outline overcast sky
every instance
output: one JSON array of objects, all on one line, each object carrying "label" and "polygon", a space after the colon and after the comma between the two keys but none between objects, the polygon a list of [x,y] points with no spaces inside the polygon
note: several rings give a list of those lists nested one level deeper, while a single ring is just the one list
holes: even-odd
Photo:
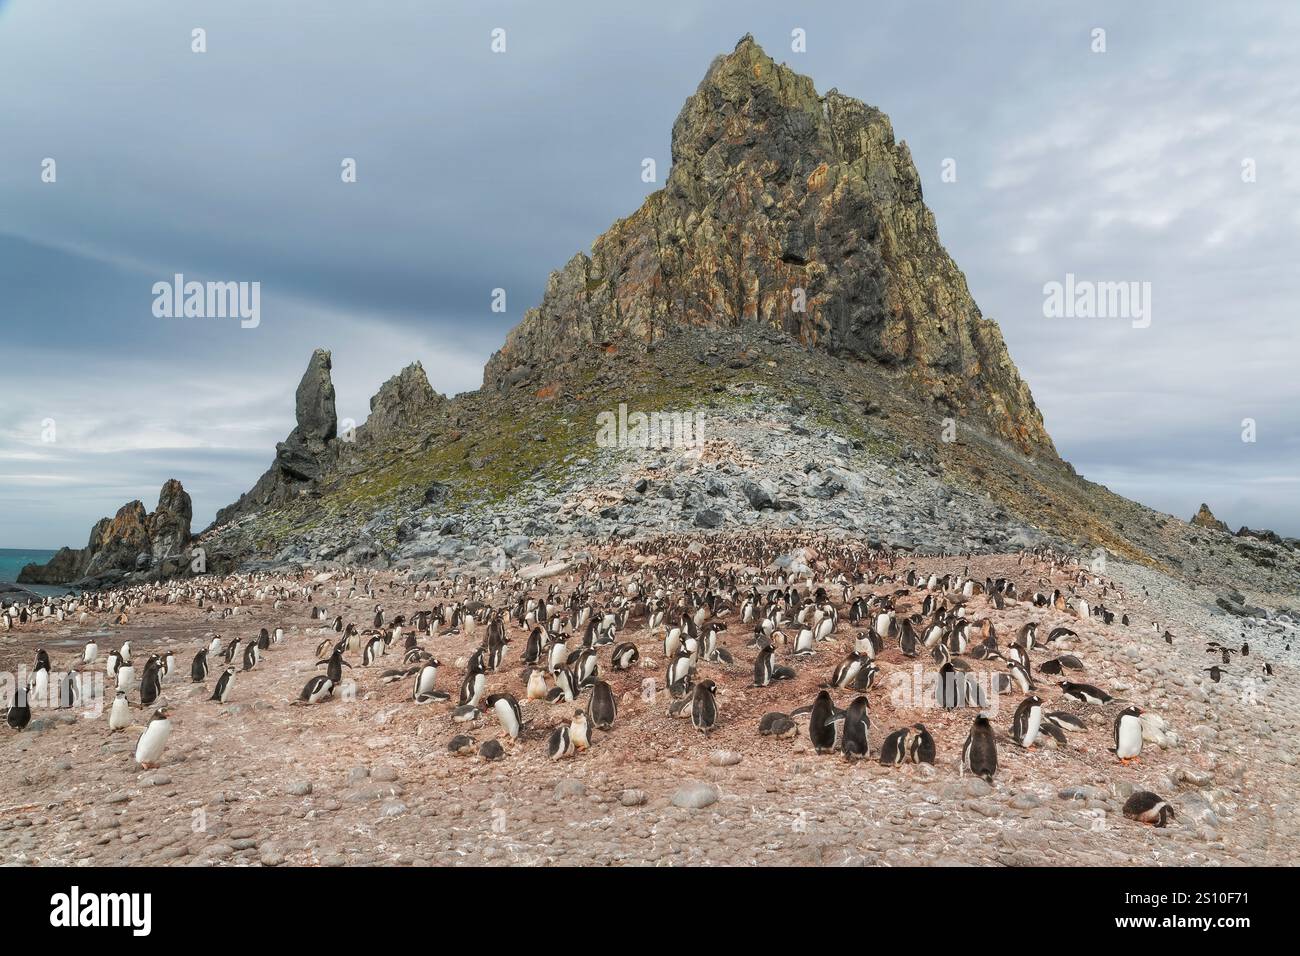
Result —
[{"label": "overcast sky", "polygon": [[[82,546],[92,523],[137,496],[152,508],[163,480],[177,476],[194,498],[196,528],[253,483],[293,424],[292,392],[314,346],[332,348],[340,416],[364,420],[370,396],[387,377],[418,358],[440,392],[477,388],[483,363],[564,262],[648,195],[640,161],[656,157],[664,181],[673,119],[713,59],[750,31],[774,58],[887,112],[911,149],[942,236],[985,314],[997,321],[1063,455],[1086,476],[1184,519],[1205,499],[1225,521],[1300,535],[1300,57],[1300,10],[1293,4],[865,2],[476,2],[277,0],[0,0],[0,547]],[[261,324],[154,317],[152,285],[177,273],[192,279],[261,282]],[[1084,280],[1151,282],[1151,321],[1045,318],[1043,286],[1070,273]],[[342,158],[357,159],[358,182],[340,182]],[[495,287],[507,289],[507,313],[489,310]],[[193,28],[206,29],[207,53],[191,52]],[[506,30],[506,53],[491,52],[492,29]],[[1242,442],[1242,419],[1256,420],[1257,441]],[[794,29],[806,31],[806,53],[790,49]],[[44,159],[56,160],[56,182],[42,182]],[[956,160],[956,182],[942,180],[945,159]],[[1105,29],[1105,53],[1093,52],[1095,28]],[[53,419],[55,442],[42,441],[44,420]]]}]

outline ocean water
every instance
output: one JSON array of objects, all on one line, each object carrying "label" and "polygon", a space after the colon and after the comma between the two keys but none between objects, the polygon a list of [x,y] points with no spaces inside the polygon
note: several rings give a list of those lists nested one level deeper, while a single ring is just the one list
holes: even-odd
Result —
[{"label": "ocean water", "polygon": [[[56,552],[52,550],[32,549],[10,549],[0,548],[0,582],[14,583],[22,567],[31,562],[46,563]],[[40,595],[60,595],[68,593],[69,588],[60,586],[22,585],[30,590]]]}]

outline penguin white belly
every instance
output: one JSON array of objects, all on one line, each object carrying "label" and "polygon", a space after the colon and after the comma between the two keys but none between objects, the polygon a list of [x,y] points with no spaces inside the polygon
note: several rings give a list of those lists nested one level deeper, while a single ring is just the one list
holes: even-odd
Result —
[{"label": "penguin white belly", "polygon": [[515,717],[514,711],[507,700],[498,700],[494,705],[494,711],[509,735],[513,739],[517,738],[519,733],[519,724]]},{"label": "penguin white belly", "polygon": [[1117,756],[1124,759],[1132,758],[1139,755],[1142,749],[1143,735],[1141,722],[1139,718],[1126,716],[1121,719],[1118,738]]},{"label": "penguin white belly", "polygon": [[112,731],[123,729],[130,725],[130,707],[125,697],[118,697],[114,701],[109,714],[109,726]]},{"label": "penguin white belly", "polygon": [[1042,720],[1042,710],[1038,707],[1033,707],[1029,712],[1026,723],[1026,727],[1022,746],[1027,747],[1032,746],[1036,741],[1039,734]]},{"label": "penguin white belly", "polygon": [[136,748],[135,759],[138,764],[156,763],[161,755],[171,731],[171,723],[167,720],[153,720],[141,736]]}]

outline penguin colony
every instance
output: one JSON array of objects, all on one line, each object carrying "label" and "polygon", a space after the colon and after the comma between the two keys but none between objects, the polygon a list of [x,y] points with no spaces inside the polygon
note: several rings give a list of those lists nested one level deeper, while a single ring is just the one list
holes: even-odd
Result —
[{"label": "penguin colony", "polygon": [[[922,574],[890,552],[847,541],[779,534],[702,540],[676,535],[652,540],[600,562],[571,567],[564,580],[540,584],[513,574],[415,582],[396,580],[381,594],[372,579],[291,583],[265,575],[234,575],[218,583],[178,582],[7,607],[0,616],[6,629],[45,619],[82,621],[106,613],[120,627],[140,605],[191,603],[223,622],[237,605],[266,601],[303,617],[302,630],[313,633],[316,668],[292,703],[298,707],[328,705],[348,683],[407,683],[409,704],[445,710],[450,730],[490,727],[495,736],[478,746],[470,732],[454,732],[447,750],[496,760],[519,748],[539,747],[551,760],[571,759],[617,735],[628,693],[641,697],[636,720],[678,720],[705,739],[728,720],[728,690],[759,696],[808,668],[825,676],[813,701],[790,712],[768,711],[752,730],[756,737],[788,738],[805,732],[814,752],[889,765],[953,762],[959,772],[994,781],[1001,748],[1065,747],[1085,731],[1106,722],[1113,759],[1125,765],[1142,759],[1143,709],[1087,682],[1087,662],[1052,645],[1076,636],[1068,620],[1089,617],[1121,632],[1129,618],[1107,609],[1105,601],[1124,602],[1120,591],[1070,558],[1043,549],[1019,555],[1020,579],[972,579],[956,559],[950,572]],[[33,701],[78,707],[87,672],[100,666],[115,688],[106,718],[110,734],[143,723],[132,757],[142,769],[160,766],[173,726],[166,688],[181,682],[211,685],[211,694],[189,706],[221,706],[238,696],[239,675],[258,667],[266,655],[288,652],[284,629],[263,627],[255,633],[211,637],[195,649],[186,675],[172,653],[136,654],[129,640],[103,654],[94,638],[56,676],[48,652],[39,647],[26,690],[6,710],[7,725],[19,731],[31,720]],[[965,737],[937,737],[921,718],[900,727],[872,727],[872,697],[882,693],[887,670],[913,667],[915,660],[936,674],[925,700],[911,702],[916,714],[971,711]],[[1128,818],[1159,827],[1176,818],[1173,806],[1156,795],[1139,790],[1123,809]],[[439,640],[462,633],[479,645],[452,669],[439,661]],[[776,559],[798,545],[818,556],[819,573],[777,571]],[[328,610],[330,603],[361,598],[373,603],[360,623]],[[999,629],[1000,612],[1019,604],[1038,617],[1016,628]],[[1206,649],[1226,663],[1237,651],[1212,643]],[[995,703],[1011,700],[1009,721]],[[1094,605],[1081,595],[1086,587],[1099,597]],[[1217,682],[1224,663],[1206,669]],[[383,602],[401,601],[395,614]]]}]

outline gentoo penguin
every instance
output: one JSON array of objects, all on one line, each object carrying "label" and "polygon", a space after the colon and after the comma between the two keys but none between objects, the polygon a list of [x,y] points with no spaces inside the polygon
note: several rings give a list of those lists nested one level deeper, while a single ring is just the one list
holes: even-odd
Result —
[{"label": "gentoo penguin", "polygon": [[317,665],[326,664],[326,676],[336,685],[342,681],[342,668],[351,666],[343,657],[344,649],[341,644],[334,647],[328,658],[317,661]]},{"label": "gentoo penguin", "polygon": [[859,695],[851,703],[846,714],[841,739],[841,752],[846,759],[865,758],[869,750],[869,700],[863,695]]},{"label": "gentoo penguin", "polygon": [[593,688],[590,704],[590,709],[593,726],[606,732],[611,728],[615,718],[617,709],[615,699],[610,685],[604,680],[596,682]]},{"label": "gentoo penguin", "polygon": [[253,641],[249,641],[246,645],[243,656],[243,663],[242,670],[247,671],[253,669],[260,660],[260,643]]},{"label": "gentoo penguin", "polygon": [[157,768],[167,741],[172,731],[169,711],[165,708],[158,708],[154,713],[148,725],[138,739],[135,751],[135,761],[145,770]]},{"label": "gentoo penguin", "polygon": [[1043,718],[1042,701],[1037,695],[1031,695],[1023,700],[1017,707],[1013,715],[1011,730],[1011,737],[1020,746],[1024,748],[1032,748],[1038,737]]},{"label": "gentoo penguin", "polygon": [[569,739],[575,750],[584,750],[590,748],[590,737],[586,712],[578,708],[574,713],[569,726]]},{"label": "gentoo penguin", "polygon": [[98,645],[93,639],[86,642],[83,652],[83,664],[91,664],[98,658]]},{"label": "gentoo penguin", "polygon": [[1014,681],[1021,692],[1028,693],[1036,689],[1036,687],[1025,666],[1016,661],[1009,661],[1008,666],[1009,674]]},{"label": "gentoo penguin", "polygon": [[963,765],[990,784],[997,768],[997,759],[996,744],[991,726],[987,717],[982,714],[974,719],[971,729],[963,746],[962,755]]},{"label": "gentoo penguin", "polygon": [[191,668],[191,680],[196,683],[202,682],[206,679],[208,672],[208,662],[207,660],[209,651],[205,648],[200,650],[194,657]]},{"label": "gentoo penguin", "polygon": [[901,765],[908,756],[908,744],[909,728],[902,728],[891,733],[885,738],[881,746],[880,763],[884,765]]},{"label": "gentoo penguin", "polygon": [[1081,718],[1063,711],[1048,712],[1045,717],[1046,722],[1062,730],[1073,730],[1079,731],[1087,729],[1087,724]]},{"label": "gentoo penguin", "polygon": [[829,686],[837,688],[845,688],[853,682],[864,665],[864,656],[855,649],[836,666],[831,676]]},{"label": "gentoo penguin", "polygon": [[16,687],[14,695],[14,703],[6,710],[6,721],[8,726],[16,730],[23,730],[31,720],[31,710],[25,690]]},{"label": "gentoo penguin", "polygon": [[486,676],[483,672],[470,669],[466,674],[460,686],[459,705],[477,707],[486,686]]},{"label": "gentoo penguin", "polygon": [[117,668],[116,679],[117,687],[129,693],[135,688],[136,684],[135,670],[132,664],[123,663]]},{"label": "gentoo penguin", "polygon": [[1226,670],[1226,668],[1219,665],[1215,665],[1204,670],[1209,673],[1211,681],[1217,684],[1220,682],[1222,675]]},{"label": "gentoo penguin", "polygon": [[526,691],[526,700],[546,700],[548,693],[544,671],[538,668],[533,668],[529,674]]},{"label": "gentoo penguin", "polygon": [[161,693],[161,677],[159,660],[156,655],[151,656],[145,667],[140,686],[141,708],[151,707],[157,700]]},{"label": "gentoo penguin", "polygon": [[218,679],[213,692],[209,700],[225,704],[233,688],[236,670],[233,666],[228,666]]},{"label": "gentoo penguin", "polygon": [[123,663],[119,651],[111,650],[106,658],[105,671],[107,676],[115,678],[118,670]]},{"label": "gentoo penguin", "polygon": [[241,639],[236,637],[227,645],[221,653],[228,665],[233,663],[235,658],[239,651],[239,646],[241,643]]},{"label": "gentoo penguin", "polygon": [[715,682],[710,679],[706,679],[699,682],[695,687],[693,697],[691,713],[692,724],[698,730],[707,735],[715,728],[719,714],[716,698],[717,688]]},{"label": "gentoo penguin", "polygon": [[612,666],[615,671],[627,670],[631,665],[639,660],[639,651],[635,644],[627,642],[616,645],[612,653]]},{"label": "gentoo penguin", "polygon": [[1081,683],[1074,683],[1067,681],[1062,681],[1059,685],[1062,689],[1064,696],[1080,702],[1097,705],[1109,703],[1114,699],[1111,695],[1092,685]]},{"label": "gentoo penguin", "polygon": [[57,691],[58,695],[58,707],[63,708],[76,707],[79,701],[81,690],[81,674],[74,669],[70,669],[60,677]]},{"label": "gentoo penguin", "polygon": [[331,695],[335,684],[325,675],[316,675],[308,680],[295,703],[311,705],[317,703],[327,696]]},{"label": "gentoo penguin", "polygon": [[570,735],[569,725],[561,724],[554,729],[548,741],[548,757],[554,761],[572,755],[575,751]]},{"label": "gentoo penguin", "polygon": [[486,698],[484,707],[492,709],[496,716],[511,739],[518,739],[522,728],[522,714],[517,699],[508,693],[491,695]]},{"label": "gentoo penguin", "polygon": [[913,763],[923,763],[934,764],[936,750],[934,738],[928,731],[923,724],[918,723],[912,727],[913,734],[909,742],[908,749],[909,756]]},{"label": "gentoo penguin", "polygon": [[29,679],[28,686],[28,694],[29,700],[34,701],[39,705],[43,705],[48,702],[50,673],[48,656],[43,648],[38,650],[36,665]]},{"label": "gentoo penguin", "polygon": [[1125,764],[1138,759],[1142,749],[1143,739],[1143,729],[1141,721],[1141,710],[1135,706],[1129,706],[1118,714],[1114,723],[1114,735],[1115,745],[1113,749],[1121,763]]},{"label": "gentoo penguin", "polygon": [[1168,820],[1176,817],[1171,805],[1161,797],[1149,791],[1137,791],[1130,796],[1122,808],[1123,815],[1130,819],[1160,828],[1167,826]]},{"label": "gentoo penguin", "polygon": [[809,729],[810,739],[817,753],[822,754],[831,752],[834,748],[836,736],[836,711],[832,698],[826,690],[822,690],[815,700],[811,711]]},{"label": "gentoo penguin", "polygon": [[449,694],[435,689],[437,670],[441,663],[435,659],[430,659],[419,669],[415,679],[413,691],[413,700],[418,703],[425,703],[438,700],[449,700]]},{"label": "gentoo penguin", "polygon": [[171,676],[175,673],[176,664],[175,655],[172,651],[168,650],[163,657],[163,664],[161,670],[161,677],[166,678]]},{"label": "gentoo penguin", "polygon": [[109,713],[109,727],[112,732],[124,729],[130,724],[130,706],[125,692],[118,690]]}]

